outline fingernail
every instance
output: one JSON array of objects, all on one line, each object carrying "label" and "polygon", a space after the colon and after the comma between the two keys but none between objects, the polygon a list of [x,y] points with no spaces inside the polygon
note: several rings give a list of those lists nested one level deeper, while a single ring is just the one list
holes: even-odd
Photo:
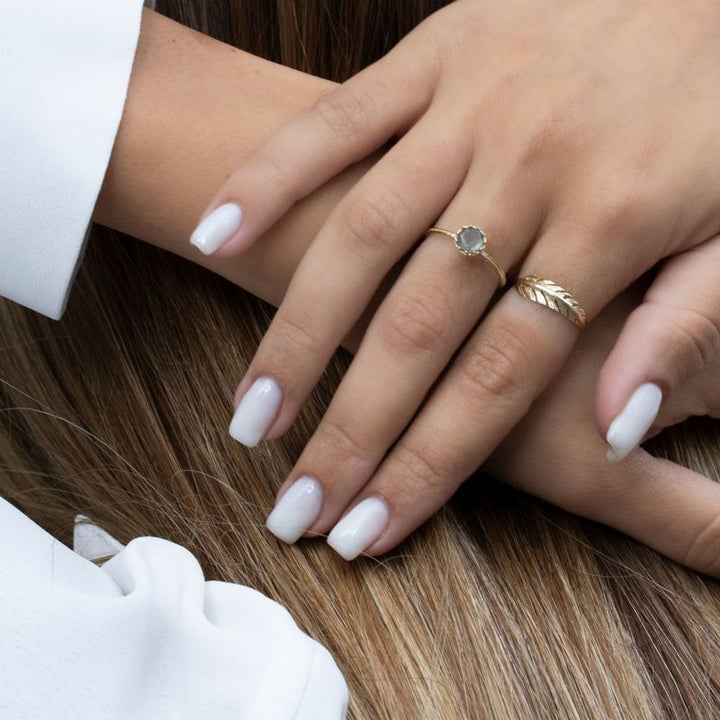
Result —
[{"label": "fingernail", "polygon": [[280,387],[276,381],[268,377],[259,377],[252,385],[243,396],[235,412],[229,428],[230,435],[239,442],[249,447],[255,446],[262,438],[273,421],[281,404],[283,395]]},{"label": "fingernail", "polygon": [[279,501],[267,519],[266,526],[277,538],[289,544],[296,542],[316,520],[320,513],[322,505],[322,488],[320,484],[315,478],[308,476],[302,476],[292,484]]},{"label": "fingernail", "polygon": [[345,559],[349,561],[355,558],[368,547],[375,542],[385,528],[389,519],[389,511],[387,505],[380,498],[371,497],[365,499],[356,506],[343,518],[338,522],[329,535],[327,539],[328,544]]},{"label": "fingernail", "polygon": [[91,523],[86,516],[76,515],[73,536],[73,551],[88,560],[94,561],[116,555],[124,549],[123,545],[103,529]]},{"label": "fingernail", "polygon": [[190,242],[206,255],[212,254],[229,240],[240,228],[243,218],[243,212],[239,205],[231,202],[218,207],[201,221],[190,237]]},{"label": "fingernail", "polygon": [[657,416],[662,400],[662,390],[656,384],[647,383],[640,386],[633,394],[623,409],[611,423],[607,433],[606,439],[610,447],[607,452],[607,458],[611,461],[619,461],[625,458],[641,441],[651,427]]}]

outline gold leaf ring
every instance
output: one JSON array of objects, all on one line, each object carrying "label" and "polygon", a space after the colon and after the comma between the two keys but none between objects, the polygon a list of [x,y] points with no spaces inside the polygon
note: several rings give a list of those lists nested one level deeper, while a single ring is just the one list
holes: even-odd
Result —
[{"label": "gold leaf ring", "polygon": [[579,328],[584,329],[587,324],[587,316],[585,311],[579,303],[571,294],[555,283],[550,280],[539,278],[533,275],[529,275],[518,279],[514,287],[521,296],[546,307],[567,318]]}]

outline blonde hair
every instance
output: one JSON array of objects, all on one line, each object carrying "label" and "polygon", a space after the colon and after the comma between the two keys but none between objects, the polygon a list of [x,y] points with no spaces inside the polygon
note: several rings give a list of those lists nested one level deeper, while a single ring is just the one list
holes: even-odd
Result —
[{"label": "blonde hair", "polygon": [[[271,307],[191,263],[97,227],[64,318],[59,324],[4,301],[0,305],[0,492],[60,539],[69,542],[74,514],[86,514],[123,541],[150,533],[184,544],[200,559],[207,576],[251,585],[287,606],[302,628],[330,648],[350,685],[352,720],[455,720],[537,718],[720,718],[720,593],[715,582],[679,566],[620,534],[572,516],[477,473],[436,517],[386,558],[344,563],[322,541],[305,541],[288,548],[263,528],[277,488],[317,424],[348,363],[348,354],[339,352],[295,424],[283,439],[249,450],[231,440],[226,431],[234,383],[242,375],[271,317]],[[716,424],[697,422],[655,441],[654,451],[682,461],[717,479],[720,475],[720,441]],[[182,13],[203,3],[165,3],[160,8],[180,19],[208,16]]]}]

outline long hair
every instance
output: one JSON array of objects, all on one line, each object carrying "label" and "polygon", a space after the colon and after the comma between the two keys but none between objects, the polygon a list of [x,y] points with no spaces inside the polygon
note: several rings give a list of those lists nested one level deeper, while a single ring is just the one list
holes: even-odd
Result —
[{"label": "long hair", "polygon": [[[7,302],[0,302],[0,492],[60,539],[69,542],[74,514],[86,514],[123,541],[139,535],[161,535],[187,546],[200,560],[208,577],[248,584],[285,604],[303,629],[329,647],[350,684],[352,720],[478,720],[482,718],[597,718],[720,718],[720,592],[715,582],[681,567],[616,532],[575,517],[476,473],[443,510],[388,557],[344,563],[321,541],[304,541],[288,548],[263,529],[276,490],[319,421],[348,364],[349,354],[340,350],[289,432],[280,440],[247,450],[226,435],[234,380],[242,375],[272,315],[272,308],[216,276],[174,256],[102,228],[96,227],[66,314],[59,324]],[[379,57],[440,3],[415,0],[160,0],[158,10],[176,20],[266,58],[340,81]],[[717,473],[718,426],[698,422],[658,438],[653,451],[683,460],[706,474]]]}]

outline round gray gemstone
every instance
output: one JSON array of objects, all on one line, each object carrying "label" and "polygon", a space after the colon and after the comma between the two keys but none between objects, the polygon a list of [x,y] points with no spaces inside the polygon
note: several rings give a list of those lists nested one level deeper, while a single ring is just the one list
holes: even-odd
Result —
[{"label": "round gray gemstone", "polygon": [[486,244],[486,239],[484,234],[481,229],[473,226],[468,226],[462,228],[457,234],[456,246],[465,253],[476,254],[483,250]]}]

